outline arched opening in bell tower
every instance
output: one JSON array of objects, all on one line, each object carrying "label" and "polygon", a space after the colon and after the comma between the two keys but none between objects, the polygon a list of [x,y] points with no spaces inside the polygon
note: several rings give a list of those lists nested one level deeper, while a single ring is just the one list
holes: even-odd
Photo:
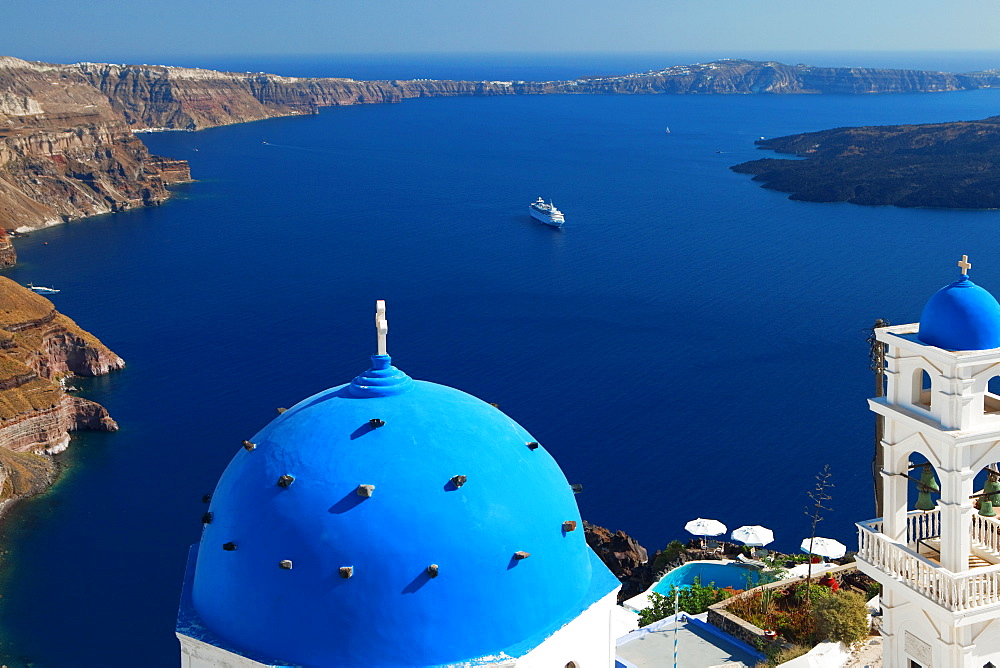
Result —
[{"label": "arched opening in bell tower", "polygon": [[928,411],[931,409],[932,395],[932,383],[931,378],[928,372],[921,368],[914,369],[912,380],[912,403],[918,407]]},{"label": "arched opening in bell tower", "polygon": [[933,561],[939,561],[941,549],[941,529],[940,514],[937,504],[938,494],[940,490],[939,478],[933,465],[922,453],[914,451],[908,455],[906,504],[907,512],[907,543],[919,554]]},{"label": "arched opening in bell tower", "polygon": [[999,562],[1000,542],[1000,465],[994,462],[986,465],[976,474],[972,504],[976,511],[971,526],[970,545],[971,549],[969,568],[991,566]]},{"label": "arched opening in bell tower", "polygon": [[992,377],[988,382],[986,391],[984,395],[984,415],[1000,415],[1000,375]]}]

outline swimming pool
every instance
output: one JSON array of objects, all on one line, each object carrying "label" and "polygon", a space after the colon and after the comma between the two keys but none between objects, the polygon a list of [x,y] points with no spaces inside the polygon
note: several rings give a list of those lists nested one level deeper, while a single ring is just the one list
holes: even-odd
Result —
[{"label": "swimming pool", "polygon": [[696,577],[700,577],[701,584],[706,585],[712,583],[719,588],[730,587],[737,589],[746,589],[750,577],[750,586],[757,586],[760,570],[737,562],[699,561],[693,561],[685,564],[669,572],[653,587],[652,591],[666,595],[674,585],[682,587],[692,585]]}]

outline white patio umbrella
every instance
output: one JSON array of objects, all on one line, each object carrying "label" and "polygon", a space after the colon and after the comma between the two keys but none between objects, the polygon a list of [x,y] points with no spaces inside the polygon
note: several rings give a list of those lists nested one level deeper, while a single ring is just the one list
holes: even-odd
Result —
[{"label": "white patio umbrella", "polygon": [[725,525],[717,520],[711,519],[698,518],[689,522],[684,526],[685,530],[697,536],[714,536],[724,534],[728,528]]},{"label": "white patio umbrella", "polygon": [[749,525],[740,527],[731,533],[731,538],[746,545],[756,547],[762,547],[774,541],[773,532],[765,527],[757,525]]},{"label": "white patio umbrella", "polygon": [[805,538],[801,544],[801,552],[814,554],[831,559],[839,558],[844,556],[847,549],[845,545],[833,539],[817,537],[814,539]]}]

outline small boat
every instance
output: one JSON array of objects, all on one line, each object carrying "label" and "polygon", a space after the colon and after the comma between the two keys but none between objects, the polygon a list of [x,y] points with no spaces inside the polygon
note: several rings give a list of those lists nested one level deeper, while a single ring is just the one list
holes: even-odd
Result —
[{"label": "small boat", "polygon": [[34,286],[31,282],[26,286],[33,291],[38,294],[54,294],[60,292],[60,290],[55,288],[40,286]]},{"label": "small boat", "polygon": [[547,203],[540,196],[537,200],[529,205],[529,211],[532,217],[541,222],[556,227],[561,227],[564,223],[564,216],[551,202]]},{"label": "small boat", "polygon": [[665,133],[668,134],[672,133],[671,132],[670,128],[668,127],[666,127]]}]

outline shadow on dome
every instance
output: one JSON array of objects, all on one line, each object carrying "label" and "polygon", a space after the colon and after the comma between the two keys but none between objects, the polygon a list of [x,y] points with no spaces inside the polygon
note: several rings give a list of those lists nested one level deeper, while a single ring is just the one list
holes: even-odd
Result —
[{"label": "shadow on dome", "polygon": [[359,495],[356,490],[351,490],[342,498],[329,508],[328,512],[335,514],[345,513],[355,508],[368,499]]}]

